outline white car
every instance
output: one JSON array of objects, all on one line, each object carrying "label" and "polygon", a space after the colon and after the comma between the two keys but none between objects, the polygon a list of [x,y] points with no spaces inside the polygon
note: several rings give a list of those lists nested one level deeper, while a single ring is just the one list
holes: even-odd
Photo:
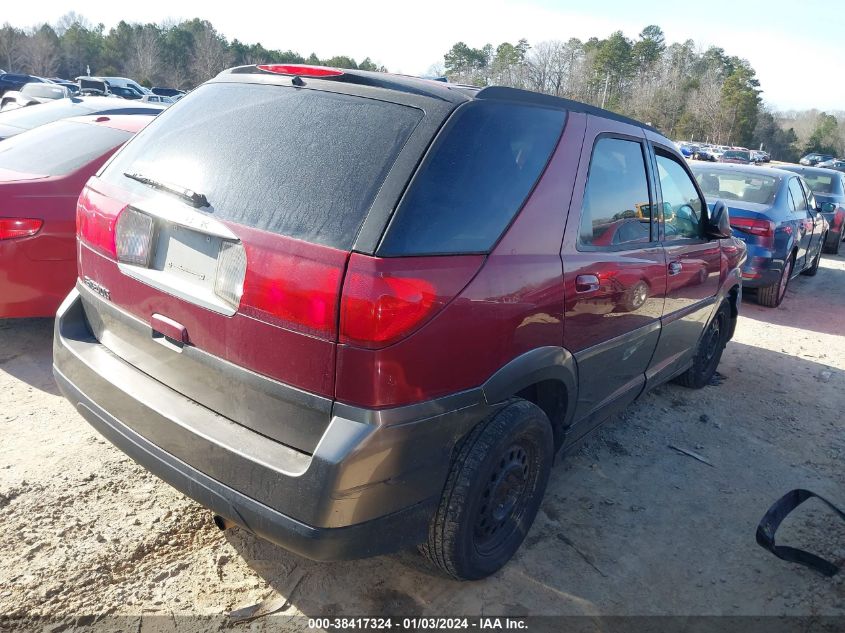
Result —
[{"label": "white car", "polygon": [[63,85],[51,83],[37,83],[33,82],[25,84],[19,91],[9,91],[4,94],[0,100],[0,111],[4,111],[41,103],[72,96],[70,90]]}]

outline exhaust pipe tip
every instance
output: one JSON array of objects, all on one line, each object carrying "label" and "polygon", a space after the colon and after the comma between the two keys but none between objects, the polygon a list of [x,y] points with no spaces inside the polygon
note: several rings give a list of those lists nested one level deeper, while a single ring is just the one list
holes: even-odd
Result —
[{"label": "exhaust pipe tip", "polygon": [[217,514],[213,514],[213,521],[219,530],[224,531],[233,527],[235,527],[236,524],[230,520]]}]

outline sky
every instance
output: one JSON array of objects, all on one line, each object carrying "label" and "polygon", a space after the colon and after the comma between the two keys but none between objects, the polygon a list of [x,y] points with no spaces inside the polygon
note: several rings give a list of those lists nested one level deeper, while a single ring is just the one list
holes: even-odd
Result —
[{"label": "sky", "polygon": [[122,19],[131,22],[159,22],[197,17],[209,20],[225,37],[248,43],[259,42],[269,49],[293,50],[306,56],[314,51],[321,58],[347,54],[360,62],[366,55],[394,72],[424,75],[433,64],[442,63],[444,54],[458,40],[475,47],[526,38],[531,44],[550,39],[605,37],[617,29],[634,39],[644,26],[655,23],[663,29],[668,43],[692,39],[703,48],[713,44],[749,61],[758,73],[764,102],[778,110],[798,109],[845,110],[845,83],[841,71],[845,63],[845,40],[840,33],[844,19],[837,5],[826,0],[696,0],[597,0],[576,2],[568,0],[426,0],[413,2],[381,0],[258,3],[197,0],[145,0],[141,2],[104,2],[100,0],[40,0],[36,3],[5,1],[0,20],[22,27],[54,21],[71,10],[109,28]]}]

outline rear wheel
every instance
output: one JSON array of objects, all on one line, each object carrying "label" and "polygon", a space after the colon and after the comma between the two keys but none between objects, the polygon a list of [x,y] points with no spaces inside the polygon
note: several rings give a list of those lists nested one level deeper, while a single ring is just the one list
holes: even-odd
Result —
[{"label": "rear wheel", "polygon": [[820,243],[818,251],[810,267],[800,273],[807,276],[815,276],[818,271],[821,257],[822,253],[822,245],[826,242],[827,238],[827,234],[825,234],[822,239]]},{"label": "rear wheel", "polygon": [[687,387],[697,389],[703,387],[709,383],[717,368],[723,351],[727,343],[730,330],[730,310],[727,304],[723,302],[716,314],[707,327],[700,340],[694,357],[692,366],[685,372],[675,379],[677,383]]},{"label": "rear wheel", "polygon": [[825,252],[835,255],[839,253],[840,248],[843,237],[843,233],[845,233],[845,226],[843,226],[837,233],[834,238],[825,248]]},{"label": "rear wheel", "polygon": [[549,419],[541,409],[528,401],[516,399],[478,425],[460,443],[455,453],[439,506],[429,526],[429,538],[420,550],[436,567],[453,578],[464,580],[480,579],[493,573],[506,564],[520,546],[533,522],[547,485],[553,456],[553,436]]},{"label": "rear wheel", "polygon": [[780,305],[786,293],[791,276],[794,263],[794,257],[791,257],[785,262],[780,279],[771,285],[759,288],[757,294],[757,300],[759,304],[768,307],[776,307]]}]

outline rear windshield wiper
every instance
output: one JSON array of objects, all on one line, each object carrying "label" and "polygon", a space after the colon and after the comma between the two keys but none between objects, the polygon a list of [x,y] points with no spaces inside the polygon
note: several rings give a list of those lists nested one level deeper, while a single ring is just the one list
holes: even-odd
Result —
[{"label": "rear windshield wiper", "polygon": [[158,181],[138,173],[134,173],[124,172],[124,176],[154,188],[174,195],[184,200],[195,208],[198,208],[210,206],[208,200],[204,194],[180,186]]}]

